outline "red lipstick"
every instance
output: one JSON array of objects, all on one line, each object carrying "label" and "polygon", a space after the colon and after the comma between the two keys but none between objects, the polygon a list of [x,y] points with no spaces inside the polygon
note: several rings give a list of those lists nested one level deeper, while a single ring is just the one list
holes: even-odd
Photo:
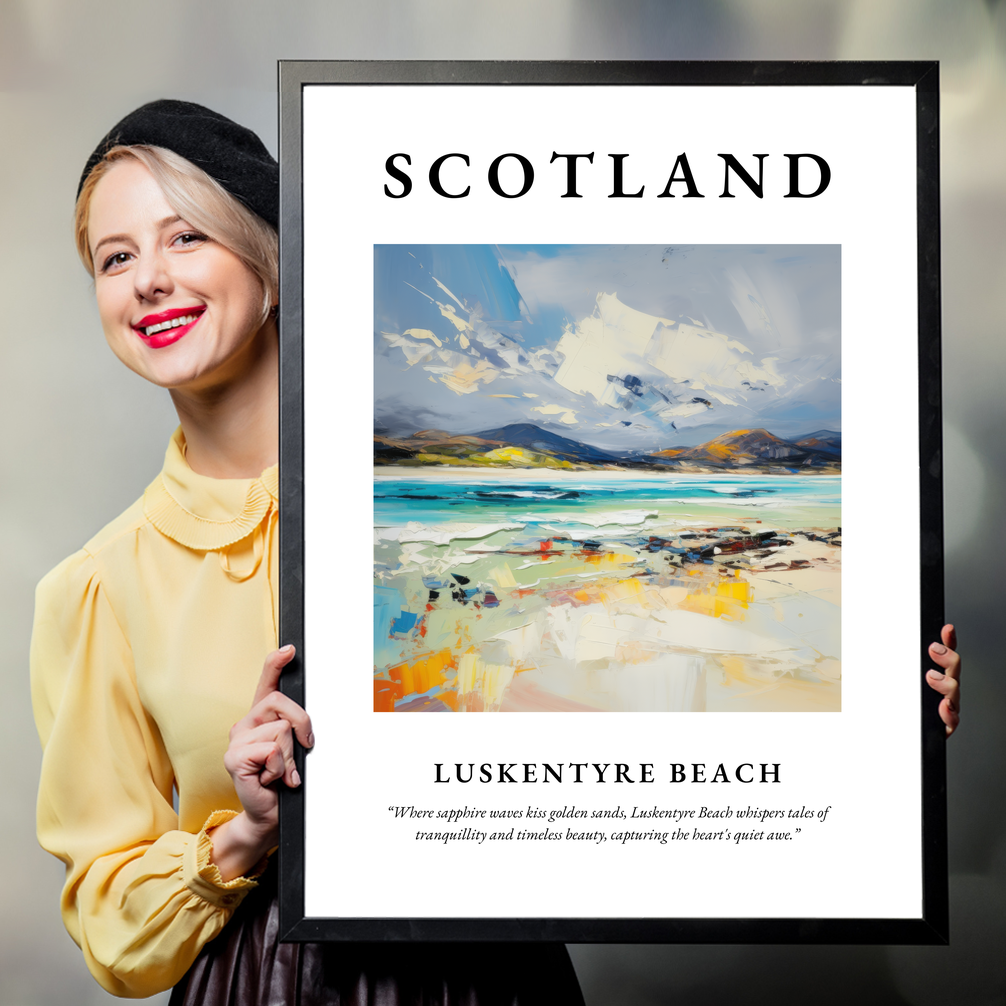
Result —
[{"label": "red lipstick", "polygon": [[[161,348],[177,342],[193,328],[205,310],[204,305],[190,307],[170,309],[159,313],[147,315],[132,325],[134,332],[151,348]],[[182,324],[177,323],[182,319],[190,319]]]}]

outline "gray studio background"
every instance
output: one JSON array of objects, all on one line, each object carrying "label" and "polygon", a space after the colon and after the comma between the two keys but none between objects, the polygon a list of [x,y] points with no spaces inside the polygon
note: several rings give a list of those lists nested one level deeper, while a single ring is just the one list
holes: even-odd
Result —
[{"label": "gray studio background", "polygon": [[[89,285],[71,244],[71,210],[78,174],[93,145],[122,114],[148,99],[171,96],[201,101],[255,128],[276,149],[275,61],[279,58],[430,58],[941,59],[942,63],[942,181],[948,617],[959,626],[966,658],[965,721],[948,754],[953,945],[949,948],[573,946],[588,1005],[775,1003],[993,1004],[1006,1002],[1006,778],[1001,628],[1004,622],[1002,494],[1006,469],[1004,305],[1001,284],[1006,279],[1006,4],[992,0],[667,0],[511,0],[507,4],[465,0],[371,0],[367,3],[263,0],[0,0],[0,284],[4,316],[0,325],[0,673],[4,711],[0,724],[3,826],[0,830],[0,1006],[80,1006],[107,1001],[61,926],[57,905],[62,869],[36,846],[32,816],[40,752],[30,713],[27,661],[34,584],[45,572],[135,499],[158,470],[174,419],[167,396],[127,372],[105,347]],[[887,541],[892,561],[914,562],[914,541]],[[849,664],[870,670],[869,652],[845,655]]]}]

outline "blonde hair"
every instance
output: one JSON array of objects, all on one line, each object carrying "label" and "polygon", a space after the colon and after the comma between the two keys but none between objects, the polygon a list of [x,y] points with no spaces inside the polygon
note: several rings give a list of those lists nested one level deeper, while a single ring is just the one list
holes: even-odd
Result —
[{"label": "blonde hair", "polygon": [[82,262],[93,279],[95,270],[88,239],[90,201],[98,182],[117,161],[132,158],[145,165],[161,188],[170,207],[185,221],[237,255],[259,279],[263,288],[263,324],[278,299],[278,236],[275,229],[243,204],[195,164],[166,148],[144,145],[112,147],[92,169],[82,187],[76,203],[74,223],[76,247]]}]

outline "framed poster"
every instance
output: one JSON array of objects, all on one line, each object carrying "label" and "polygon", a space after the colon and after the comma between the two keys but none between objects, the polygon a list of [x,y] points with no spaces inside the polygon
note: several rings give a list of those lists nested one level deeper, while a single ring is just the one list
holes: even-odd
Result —
[{"label": "framed poster", "polygon": [[943,728],[924,678],[927,646],[943,624],[939,376],[938,81],[935,64],[321,63],[281,63],[282,630],[299,655],[284,687],[311,712],[318,746],[300,762],[304,789],[282,795],[281,920],[288,939],[834,942],[943,942],[947,937]]}]

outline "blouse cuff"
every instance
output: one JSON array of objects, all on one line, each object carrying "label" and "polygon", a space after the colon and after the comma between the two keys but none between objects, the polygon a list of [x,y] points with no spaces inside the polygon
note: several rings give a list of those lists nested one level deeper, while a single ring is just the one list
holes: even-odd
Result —
[{"label": "blouse cuff", "polygon": [[218,907],[225,909],[234,909],[244,898],[248,891],[258,886],[256,880],[264,871],[269,863],[266,855],[247,875],[224,881],[217,866],[211,860],[213,846],[208,831],[236,817],[239,812],[232,810],[220,810],[212,812],[193,842],[186,843],[183,859],[183,878],[188,888],[200,897]]}]

